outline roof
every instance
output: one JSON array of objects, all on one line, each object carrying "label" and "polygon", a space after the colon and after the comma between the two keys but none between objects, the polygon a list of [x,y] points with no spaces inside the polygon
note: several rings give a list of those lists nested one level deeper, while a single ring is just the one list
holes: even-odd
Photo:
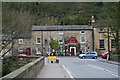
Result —
[{"label": "roof", "polygon": [[31,32],[32,31],[27,31],[20,33],[16,34],[16,37],[14,38],[31,38],[32,37]]},{"label": "roof", "polygon": [[46,26],[35,26],[35,24],[32,28],[32,31],[52,31],[65,30],[87,30],[92,29],[92,27],[87,25],[60,25]]}]

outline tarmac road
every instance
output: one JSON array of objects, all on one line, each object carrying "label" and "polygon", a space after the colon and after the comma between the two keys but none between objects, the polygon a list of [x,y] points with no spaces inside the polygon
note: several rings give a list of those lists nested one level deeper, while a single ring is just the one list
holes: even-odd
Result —
[{"label": "tarmac road", "polygon": [[81,59],[77,57],[58,57],[59,61],[60,59],[60,64],[64,66],[68,73],[74,78],[118,78],[118,65],[112,64],[107,63],[99,61],[100,58],[96,59]]}]

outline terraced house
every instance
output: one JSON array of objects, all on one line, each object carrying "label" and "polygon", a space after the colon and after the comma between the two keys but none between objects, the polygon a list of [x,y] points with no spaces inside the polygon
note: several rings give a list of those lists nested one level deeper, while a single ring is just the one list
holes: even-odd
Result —
[{"label": "terraced house", "polygon": [[[60,51],[58,52],[64,52],[65,50],[65,46],[67,46],[67,48],[69,51],[70,56],[75,56],[80,53],[79,48],[84,53],[90,51],[95,51],[99,54],[108,50],[107,44],[108,46],[108,41],[106,37],[104,35],[107,33],[104,33],[104,30],[97,28],[93,28],[92,26],[86,25],[68,25],[50,26],[34,26],[36,25],[32,26],[31,33],[24,33],[17,39],[15,39],[15,43],[14,47],[13,51],[14,49],[15,54],[23,52],[27,54],[28,55],[47,55],[47,53],[51,51],[50,42],[50,40],[51,36],[54,40],[58,40],[60,45]],[[115,45],[115,41],[114,38],[110,38],[110,49],[114,49]],[[67,40],[67,42],[65,45],[65,40]],[[79,46],[80,44],[80,48]]]}]

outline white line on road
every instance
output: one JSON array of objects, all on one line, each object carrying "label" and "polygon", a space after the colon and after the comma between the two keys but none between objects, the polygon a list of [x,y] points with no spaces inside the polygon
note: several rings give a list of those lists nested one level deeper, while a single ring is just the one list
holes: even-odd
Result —
[{"label": "white line on road", "polygon": [[90,65],[87,65],[97,69],[101,70],[105,72],[107,72],[114,76],[119,77],[118,74],[106,69],[102,68],[98,66],[88,64]]},{"label": "white line on road", "polygon": [[71,78],[74,78],[67,69],[63,64],[63,67],[67,72]]}]

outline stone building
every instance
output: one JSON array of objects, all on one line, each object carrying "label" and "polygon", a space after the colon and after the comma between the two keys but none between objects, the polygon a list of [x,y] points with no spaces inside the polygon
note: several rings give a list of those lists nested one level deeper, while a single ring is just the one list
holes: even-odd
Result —
[{"label": "stone building", "polygon": [[[50,44],[50,40],[51,36],[54,40],[58,40],[60,45],[60,51],[58,52],[65,52],[65,47],[66,45],[70,53],[68,53],[72,56],[76,56],[80,53],[79,48],[79,44],[80,46],[80,50],[84,53],[90,51],[95,51],[99,53],[97,54],[101,54],[101,52],[104,52],[108,50],[107,44],[108,42],[107,38],[103,35],[107,34],[102,30],[98,28],[93,28],[92,26],[86,25],[61,25],[56,26],[32,26],[31,33],[23,33],[24,35],[19,36],[19,38],[13,40],[15,41],[14,50],[15,50],[14,53],[18,53],[23,52],[29,55],[47,55],[51,50]],[[110,38],[110,49],[114,49],[115,43],[115,42],[114,38]],[[65,44],[65,40],[67,40],[67,44]]]},{"label": "stone building", "polygon": [[[103,28],[94,28],[94,51],[98,52],[99,53],[103,52],[108,51],[108,40],[107,35],[108,35],[106,31],[107,31],[107,28],[101,29]],[[111,38],[110,36],[110,41],[109,41],[110,43],[109,48],[110,46],[110,50],[115,50],[115,40],[112,34],[116,34],[111,30],[110,29],[110,34]]]},{"label": "stone building", "polygon": [[93,43],[92,27],[87,25],[70,25],[68,26],[33,26],[32,29],[32,35],[33,37],[32,38],[34,46],[33,44],[33,50],[36,50],[36,53],[41,52],[42,50],[41,50],[43,46],[43,52],[44,53],[46,53],[50,51],[50,40],[51,36],[54,40],[58,40],[60,45],[60,51],[63,52],[64,50],[64,39],[66,39],[68,43],[67,44],[67,50],[68,48],[71,53],[71,56],[75,56],[76,55],[78,51],[77,52],[78,48],[78,44],[82,45],[81,46],[81,49],[83,53],[87,51],[93,51],[93,47],[95,46],[92,45]]}]

